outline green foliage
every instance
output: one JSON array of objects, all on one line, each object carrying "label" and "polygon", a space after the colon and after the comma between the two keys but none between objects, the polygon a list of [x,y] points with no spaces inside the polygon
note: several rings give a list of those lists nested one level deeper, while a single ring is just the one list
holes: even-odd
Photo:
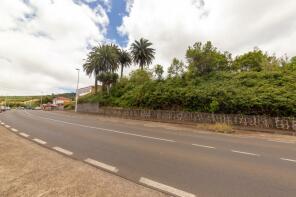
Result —
[{"label": "green foliage", "polygon": [[[105,45],[100,45],[92,48],[92,49],[88,55],[86,60],[84,64],[83,63],[83,68],[87,75],[91,76],[92,75],[96,76],[95,77],[95,92],[97,92],[97,81],[100,80],[98,77],[103,73],[109,72],[113,73],[118,69],[120,61],[120,52],[117,46],[113,44],[103,44]],[[106,81],[104,80],[100,82],[104,83]],[[106,78],[102,76],[101,79],[104,79]],[[102,85],[105,86],[105,84]]]},{"label": "green foliage", "polygon": [[156,76],[157,80],[162,80],[163,77],[162,76],[164,72],[163,68],[164,67],[159,64],[157,64],[154,68],[154,72]]},{"label": "green foliage", "polygon": [[186,69],[186,67],[184,63],[176,58],[174,58],[169,68],[168,69],[168,77],[172,78],[173,77],[181,77],[183,76]]},{"label": "green foliage", "polygon": [[125,50],[121,49],[119,52],[119,61],[121,65],[121,73],[120,77],[122,78],[123,76],[123,70],[125,67],[129,67],[132,61],[132,58],[130,54]]},{"label": "green foliage", "polygon": [[258,71],[266,70],[270,71],[275,69],[275,68],[279,67],[279,60],[277,60],[277,58],[273,56],[268,56],[265,52],[265,54],[260,50],[259,49],[255,49],[255,50],[242,55],[237,57],[236,58],[233,63],[233,68],[237,70],[244,71]]},{"label": "green foliage", "polygon": [[189,64],[188,69],[186,65],[179,60],[174,59],[168,70],[168,78],[162,78],[163,70],[162,66],[158,65],[152,70],[157,79],[153,79],[153,74],[147,70],[139,69],[132,72],[128,78],[123,78],[112,85],[109,94],[103,92],[93,95],[89,95],[81,98],[79,102],[99,102],[101,106],[111,106],[131,108],[138,108],[193,111],[219,113],[234,113],[277,116],[296,116],[296,57],[292,58],[288,61],[284,61],[261,51],[257,49],[237,57],[232,61],[230,53],[225,52],[223,53],[219,51],[209,42],[205,44],[197,43],[192,47],[187,50],[186,57]]},{"label": "green foliage", "polygon": [[221,71],[228,70],[231,57],[231,55],[227,52],[221,53],[223,52],[218,51],[216,47],[214,47],[210,41],[209,41],[204,44],[204,45],[200,42],[195,43],[192,47],[189,47],[186,53],[186,57],[189,64],[189,69],[191,73],[193,76],[209,74],[210,72],[217,71]]},{"label": "green foliage", "polygon": [[139,41],[135,40],[134,44],[133,42],[130,49],[132,56],[133,61],[135,64],[139,64],[140,69],[143,70],[144,68],[144,66],[149,66],[152,62],[154,58],[155,51],[156,50],[150,47],[153,44],[146,39],[142,38]]}]

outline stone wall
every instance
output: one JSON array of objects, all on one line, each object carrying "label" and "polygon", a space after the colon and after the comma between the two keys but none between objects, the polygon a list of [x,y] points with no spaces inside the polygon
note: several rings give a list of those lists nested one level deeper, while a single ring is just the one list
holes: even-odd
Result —
[{"label": "stone wall", "polygon": [[91,113],[99,113],[99,104],[95,103],[81,103],[83,104],[78,104],[77,106],[77,110],[78,112]]},{"label": "stone wall", "polygon": [[162,122],[185,123],[189,124],[200,123],[224,123],[242,128],[248,128],[274,130],[282,131],[284,133],[288,133],[296,135],[296,118],[292,117],[279,117],[259,116],[232,114],[217,114],[194,112],[173,111],[157,110],[131,109],[113,108],[109,108],[105,107],[99,108],[99,104],[90,104],[87,103],[83,104],[78,104],[78,112],[84,112],[95,113],[103,115],[110,116],[133,119],[146,120],[158,121]]}]

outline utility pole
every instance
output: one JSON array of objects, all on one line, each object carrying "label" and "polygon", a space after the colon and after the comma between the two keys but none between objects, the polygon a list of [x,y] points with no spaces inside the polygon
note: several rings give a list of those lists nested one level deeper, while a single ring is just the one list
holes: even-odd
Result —
[{"label": "utility pole", "polygon": [[77,112],[78,99],[79,95],[78,94],[79,80],[79,75],[80,69],[76,68],[76,69],[78,73],[77,84],[76,91],[75,106],[75,112]]},{"label": "utility pole", "polygon": [[43,102],[43,92],[41,92],[41,96],[40,107],[42,106]]}]

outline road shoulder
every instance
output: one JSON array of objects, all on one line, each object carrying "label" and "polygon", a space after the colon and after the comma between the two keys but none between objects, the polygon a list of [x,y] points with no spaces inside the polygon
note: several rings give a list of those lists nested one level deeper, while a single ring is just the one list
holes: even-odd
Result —
[{"label": "road shoulder", "polygon": [[1,126],[0,128],[0,196],[164,196],[164,194],[158,192],[108,173],[81,162],[63,156],[53,151],[51,151],[16,135]]}]

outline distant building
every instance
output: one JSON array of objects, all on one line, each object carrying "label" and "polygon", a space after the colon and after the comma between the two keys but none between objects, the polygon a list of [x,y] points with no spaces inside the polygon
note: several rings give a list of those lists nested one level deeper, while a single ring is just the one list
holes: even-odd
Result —
[{"label": "distant building", "polygon": [[72,100],[68,98],[64,97],[57,97],[53,99],[53,105],[55,105],[59,106],[63,105],[63,106],[72,102]]},{"label": "distant building", "polygon": [[57,106],[50,103],[46,104],[43,104],[41,107],[42,110],[49,111],[53,110],[57,108]]},{"label": "distant building", "polygon": [[[79,96],[84,96],[88,94],[96,92],[95,91],[95,86],[86,86],[88,87],[79,88],[77,92]],[[98,86],[97,90],[100,91],[101,91],[102,88],[101,85],[98,85]]]}]

